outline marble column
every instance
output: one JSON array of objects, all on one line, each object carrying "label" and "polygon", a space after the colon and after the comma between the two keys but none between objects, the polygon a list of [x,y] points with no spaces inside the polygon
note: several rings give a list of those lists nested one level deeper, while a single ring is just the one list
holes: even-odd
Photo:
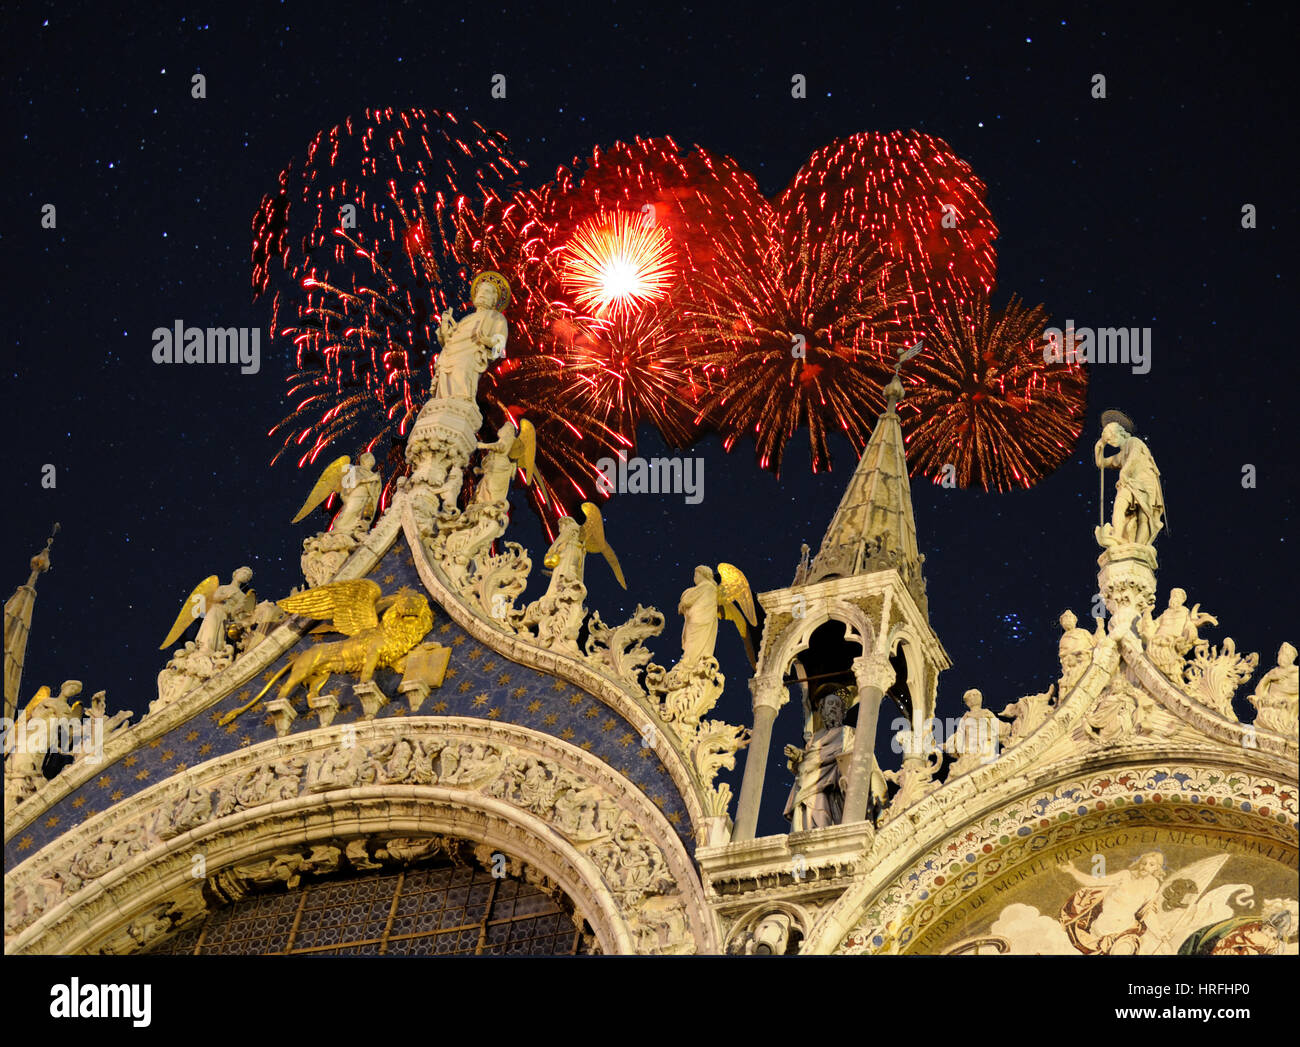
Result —
[{"label": "marble column", "polygon": [[874,747],[880,706],[885,692],[894,683],[895,673],[885,649],[879,649],[871,654],[854,660],[853,667],[858,689],[858,717],[855,729],[854,747],[850,762],[842,825],[866,820],[871,776],[874,765]]},{"label": "marble column", "polygon": [[748,746],[732,841],[736,842],[754,839],[771,741],[773,724],[777,713],[789,700],[789,690],[779,678],[754,679],[749,682],[753,697],[754,721],[751,739]]}]

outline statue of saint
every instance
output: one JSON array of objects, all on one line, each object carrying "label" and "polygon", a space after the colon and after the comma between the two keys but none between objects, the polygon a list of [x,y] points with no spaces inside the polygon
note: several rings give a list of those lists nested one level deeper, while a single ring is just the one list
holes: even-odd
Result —
[{"label": "statue of saint", "polygon": [[1077,683],[1089,666],[1095,645],[1105,634],[1103,618],[1096,618],[1096,632],[1092,633],[1078,627],[1078,619],[1068,608],[1059,618],[1063,633],[1058,645],[1058,655],[1062,673],[1059,683],[1059,693],[1063,699]]},{"label": "statue of saint", "polygon": [[1277,666],[1264,675],[1250,699],[1257,710],[1256,725],[1266,730],[1295,737],[1300,729],[1298,725],[1300,714],[1300,667],[1296,666],[1297,648],[1289,643],[1283,643],[1279,650]]},{"label": "statue of saint", "polygon": [[455,322],[450,308],[442,314],[436,335],[441,347],[435,363],[436,383],[435,398],[475,401],[479,376],[485,372],[491,359],[504,357],[507,335],[507,323],[502,313],[509,299],[509,284],[499,273],[485,271],[477,275],[471,283],[471,299],[476,311]]},{"label": "statue of saint", "polygon": [[845,780],[840,770],[840,755],[850,749],[853,743],[853,729],[844,725],[844,699],[838,691],[832,691],[823,697],[821,704],[822,728],[814,733],[805,750],[789,744],[784,751],[796,776],[783,814],[791,823],[791,829],[796,832],[839,824],[843,815]]},{"label": "statue of saint", "polygon": [[998,756],[1001,736],[1007,728],[991,711],[982,707],[982,693],[977,689],[971,688],[964,693],[963,700],[968,710],[961,718],[954,733],[943,745],[944,751],[958,757],[948,770],[947,781],[993,761]]},{"label": "statue of saint", "polygon": [[[1163,526],[1164,504],[1158,470],[1150,451],[1142,440],[1132,436],[1125,424],[1128,420],[1116,412],[1107,412],[1103,417],[1103,431],[1094,448],[1095,462],[1099,469],[1119,469],[1111,523],[1096,528],[1097,540],[1104,547],[1124,543],[1151,545]],[[1118,454],[1106,458],[1103,450],[1105,446],[1119,447]]]},{"label": "statue of saint", "polygon": [[1148,656],[1164,674],[1176,683],[1182,683],[1184,658],[1199,642],[1198,627],[1205,624],[1219,624],[1216,617],[1199,611],[1200,605],[1196,604],[1190,610],[1185,606],[1186,594],[1180,587],[1170,590],[1168,608],[1153,621],[1148,610],[1139,624],[1139,632],[1147,641]]}]

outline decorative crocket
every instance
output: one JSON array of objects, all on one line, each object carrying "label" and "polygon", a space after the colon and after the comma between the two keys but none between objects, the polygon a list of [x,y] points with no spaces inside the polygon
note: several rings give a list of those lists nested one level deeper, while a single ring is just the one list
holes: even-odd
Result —
[{"label": "decorative crocket", "polygon": [[433,624],[433,614],[425,596],[406,586],[395,594],[383,597],[380,585],[366,578],[325,584],[277,601],[279,607],[287,612],[332,622],[332,626],[319,631],[344,633],[345,639],[320,643],[301,652],[275,674],[253,700],[222,718],[223,726],[260,701],[277,679],[288,673],[276,697],[286,700],[301,683],[307,686],[309,700],[315,698],[333,673],[357,673],[360,682],[370,682],[376,669],[385,668],[402,672],[408,655],[429,632]]}]

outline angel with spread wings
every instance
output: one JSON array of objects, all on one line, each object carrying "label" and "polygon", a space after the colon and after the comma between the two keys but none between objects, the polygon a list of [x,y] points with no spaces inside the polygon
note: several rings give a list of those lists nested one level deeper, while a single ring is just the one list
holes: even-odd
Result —
[{"label": "angel with spread wings", "polygon": [[745,575],[734,565],[723,563],[716,568],[722,584],[716,581],[713,569],[706,565],[697,566],[694,573],[695,585],[683,592],[678,609],[684,619],[682,635],[683,654],[673,671],[678,675],[688,671],[714,654],[719,620],[725,618],[733,622],[742,637],[752,665],[754,654],[746,622],[755,627],[757,623],[751,590]]},{"label": "angel with spread wings", "polygon": [[406,587],[389,596],[383,596],[380,586],[369,578],[328,583],[282,599],[277,604],[286,612],[332,623],[315,631],[343,633],[344,639],[317,644],[298,653],[289,663],[281,668],[251,702],[221,719],[224,725],[259,701],[279,677],[289,673],[277,696],[284,700],[301,684],[307,684],[309,699],[315,698],[333,673],[357,674],[361,683],[369,683],[378,668],[404,671],[407,656],[432,629],[433,615],[426,596]]},{"label": "angel with spread wings", "polygon": [[559,533],[544,558],[544,566],[553,570],[546,596],[551,596],[560,591],[567,582],[583,584],[585,554],[598,551],[603,554],[620,585],[627,588],[622,569],[615,553],[606,540],[600,510],[592,503],[586,502],[581,505],[586,520],[581,526],[571,517],[563,517],[558,521]]},{"label": "angel with spread wings", "polygon": [[228,621],[252,615],[258,601],[254,592],[243,588],[250,582],[253,574],[251,568],[242,567],[233,572],[230,584],[220,585],[218,576],[214,575],[199,583],[184,603],[171,629],[159,649],[166,649],[176,642],[195,620],[202,620],[196,640],[196,648],[214,653],[220,652],[228,643],[227,630]]},{"label": "angel with spread wings", "polygon": [[368,530],[379,504],[382,482],[379,473],[374,470],[375,460],[373,455],[366,451],[354,465],[348,455],[339,457],[326,466],[292,523],[298,523],[330,497],[336,495],[342,499],[342,506],[333,521],[332,528],[336,533],[348,533]]},{"label": "angel with spread wings", "polygon": [[479,470],[482,478],[474,494],[474,504],[488,504],[506,501],[511,480],[516,468],[524,470],[524,484],[531,484],[534,478],[536,455],[536,434],[532,423],[525,419],[517,431],[509,420],[498,429],[498,439],[491,443],[478,443],[477,448],[486,452]]}]

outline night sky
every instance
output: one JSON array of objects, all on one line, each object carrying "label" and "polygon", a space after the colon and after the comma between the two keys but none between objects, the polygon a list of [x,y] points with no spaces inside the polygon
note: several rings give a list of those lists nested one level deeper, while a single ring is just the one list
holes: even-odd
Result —
[{"label": "night sky", "polygon": [[[1261,653],[1262,673],[1295,630],[1293,340],[1294,130],[1286,105],[1296,17],[1273,4],[1210,8],[1213,17],[1161,5],[978,11],[858,6],[821,14],[807,4],[648,13],[611,2],[600,16],[546,15],[529,6],[404,4],[393,9],[286,2],[241,15],[226,5],[126,16],[97,5],[31,4],[5,12],[4,289],[13,340],[7,357],[4,428],[10,497],[0,571],[7,597],[58,520],[52,572],[41,578],[23,691],[77,677],[116,708],[146,711],[167,654],[156,647],[199,579],[249,564],[260,596],[280,597],[302,582],[298,559],[309,524],[289,525],[315,477],[278,462],[268,430],[286,414],[284,346],[268,350],[269,302],[250,300],[249,227],[257,203],[315,134],[372,105],[449,110],[506,133],[531,186],[594,145],[660,134],[735,157],[775,196],[815,148],[853,132],[916,129],[945,139],[988,185],[987,202],[999,226],[997,305],[1014,293],[1046,305],[1055,325],[1151,327],[1150,373],[1115,364],[1091,368],[1088,425],[1070,462],[1029,491],[998,495],[913,484],[918,534],[926,559],[931,620],[955,664],[939,681],[939,716],[957,716],[963,690],[978,685],[994,710],[1057,679],[1058,614],[1069,606],[1087,626],[1096,580],[1097,475],[1091,459],[1101,411],[1116,406],[1134,417],[1162,472],[1170,526],[1159,538],[1159,610],[1175,584],[1223,623],[1201,634]],[[834,471],[811,476],[806,438],[793,442],[781,479],[759,470],[748,442],[727,455],[715,436],[702,441],[706,497],[616,495],[603,514],[630,585],[624,594],[598,557],[588,561],[589,607],[618,622],[642,602],[670,615],[655,659],[669,664],[678,652],[676,604],[697,563],[736,562],[758,592],[790,585],[803,541],[816,549],[856,462],[847,440],[833,442]],[[152,329],[175,323],[262,328],[263,365],[255,376],[233,367],[162,367],[152,363]],[[748,663],[727,625],[717,645],[729,682],[717,716],[749,724]],[[547,542],[520,500],[509,532],[540,560]],[[802,727],[794,704],[779,717],[771,773]],[[784,788],[770,779],[761,831],[779,831]],[[507,99],[490,98],[492,74],[507,74]],[[807,76],[808,98],[791,99],[792,74]],[[1107,99],[1090,97],[1092,74],[1106,75]],[[663,446],[646,428],[639,453],[650,457]],[[193,73],[206,75],[207,98],[190,97]],[[40,227],[44,204],[57,206],[57,228]],[[1258,208],[1258,228],[1241,228],[1246,203]],[[1256,466],[1257,487],[1242,488],[1243,465]],[[44,465],[56,466],[56,488],[41,487]],[[538,565],[528,599],[545,584]]]}]

